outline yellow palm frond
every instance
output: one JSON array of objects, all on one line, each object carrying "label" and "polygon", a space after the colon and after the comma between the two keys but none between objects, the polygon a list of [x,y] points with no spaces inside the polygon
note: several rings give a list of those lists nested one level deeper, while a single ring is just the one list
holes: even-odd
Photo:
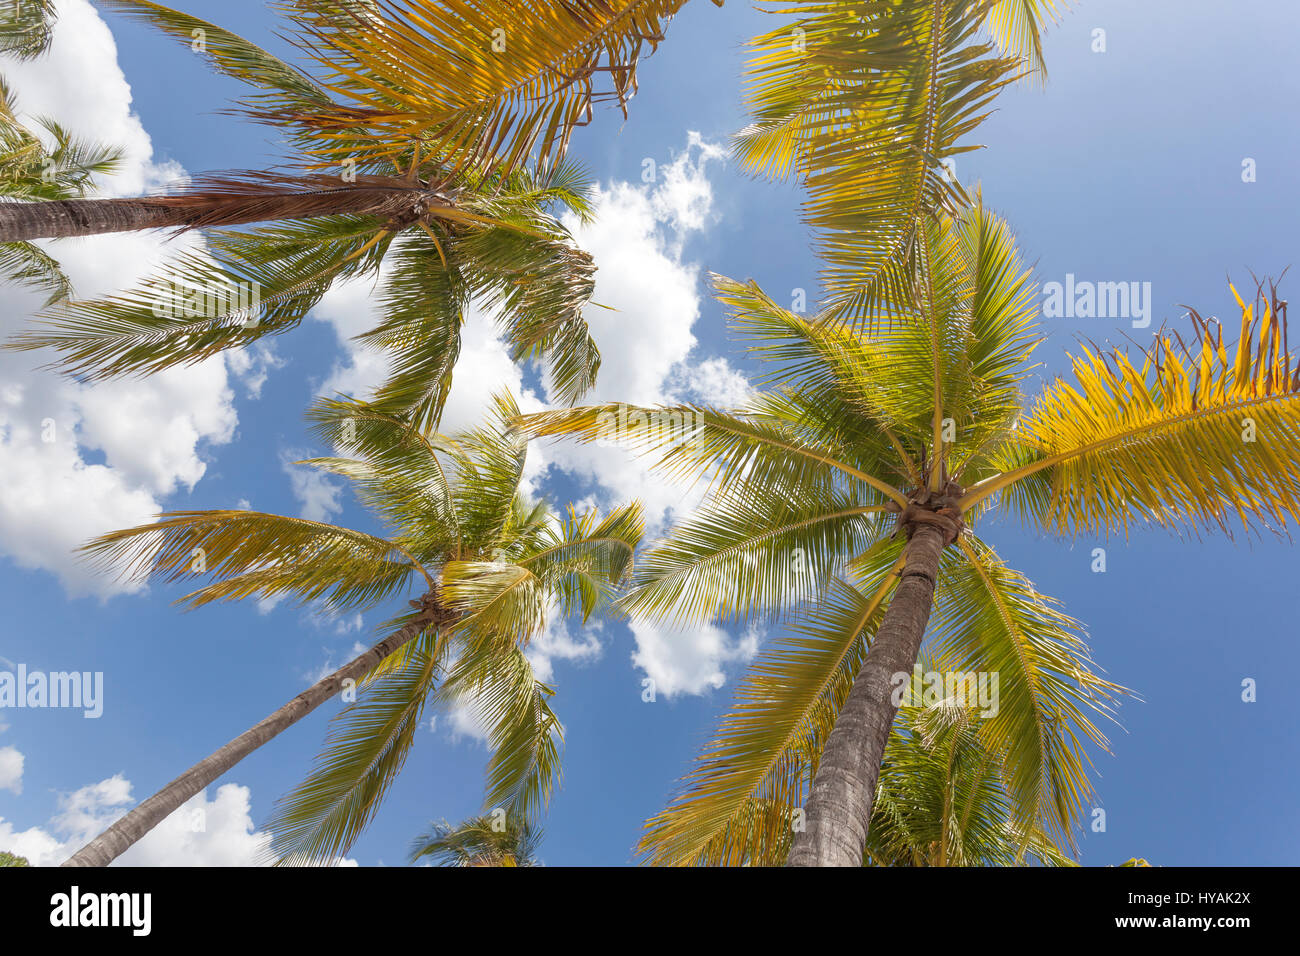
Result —
[{"label": "yellow palm frond", "polygon": [[1233,291],[1241,311],[1240,337],[1232,354],[1224,345],[1222,331],[1192,312],[1199,331],[1189,346],[1174,332],[1162,330],[1151,347],[1134,362],[1119,346],[1107,354],[1093,347],[1074,359],[1074,384],[1059,379],[1049,384],[1015,432],[1004,458],[1021,464],[975,483],[961,502],[967,508],[996,493],[1005,492],[1033,522],[1058,533],[1126,531],[1135,519],[1167,527],[1213,525],[1226,530],[1233,516],[1247,529],[1300,519],[1300,364],[1287,350],[1286,305],[1272,288],[1248,305]]},{"label": "yellow palm frond", "polygon": [[368,161],[397,152],[404,143],[423,141],[448,164],[485,170],[517,167],[535,156],[543,164],[563,152],[574,128],[589,122],[595,103],[612,100],[624,108],[635,90],[638,60],[662,40],[666,26],[686,0],[571,0],[561,3],[532,0],[388,0],[382,3],[321,3],[293,0],[285,5],[299,29],[297,40],[323,71],[321,85],[338,99],[329,106],[294,118],[314,130],[315,151],[322,161]]}]

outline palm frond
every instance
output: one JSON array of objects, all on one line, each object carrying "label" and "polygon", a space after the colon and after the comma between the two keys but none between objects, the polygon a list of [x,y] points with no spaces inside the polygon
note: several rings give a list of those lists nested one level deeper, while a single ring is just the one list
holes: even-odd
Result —
[{"label": "palm frond", "polygon": [[12,56],[20,60],[29,60],[37,58],[48,50],[53,39],[53,33],[58,14],[55,0],[16,0],[9,4],[4,16],[0,18],[0,54]]},{"label": "palm frond", "polygon": [[[623,108],[636,89],[636,66],[647,48],[653,50],[684,0],[573,0],[560,5],[532,0],[387,0],[381,3],[321,3],[291,0],[281,5],[295,25],[295,40],[322,71],[321,85],[337,99],[329,106],[294,118],[314,131],[308,139],[322,162],[351,158],[360,162],[391,155],[396,143],[423,141],[449,165],[487,170],[519,167],[534,159],[543,163],[563,153],[573,129],[589,121],[594,103],[613,99]],[[253,115],[275,121],[278,111],[253,111]]]},{"label": "palm frond", "polygon": [[[1073,361],[1075,385],[1059,378],[1047,386],[1011,438],[1020,450],[1002,452],[1002,459],[1020,465],[985,476],[967,492],[962,504],[967,507],[999,492],[1009,494],[1035,524],[1058,533],[1126,531],[1134,519],[1166,527],[1216,526],[1225,530],[1234,516],[1247,529],[1281,526],[1300,517],[1300,365],[1288,352],[1286,306],[1273,287],[1248,305],[1238,296],[1242,329],[1232,357],[1223,343],[1222,325],[1215,330],[1192,309],[1198,332],[1190,345],[1165,329],[1135,363],[1120,346],[1107,354],[1089,346]],[[1028,480],[1033,487],[1021,495],[1014,486]]]},{"label": "palm frond", "polygon": [[746,169],[782,176],[796,172],[808,188],[804,214],[827,266],[823,272],[829,313],[868,326],[884,315],[906,315],[914,308],[919,264],[919,239],[929,217],[941,211],[954,214],[968,202],[964,191],[948,171],[945,161],[977,147],[963,142],[982,122],[996,93],[1013,78],[1019,62],[976,40],[991,3],[962,0],[869,0],[849,6],[817,0],[805,0],[780,9],[794,21],[754,39],[749,71],[752,123],[738,138],[736,153]]},{"label": "palm frond", "polygon": [[777,639],[757,660],[736,691],[735,703],[666,808],[647,822],[639,849],[656,865],[771,864],[782,860],[790,842],[793,811],[801,805],[815,772],[818,756],[864,657],[902,562],[903,542],[886,538],[866,552],[859,563],[860,584],[834,579],[790,635]]},{"label": "palm frond", "polygon": [[413,643],[418,645],[403,664],[365,682],[357,699],[334,718],[325,747],[309,777],[279,801],[267,826],[272,834],[270,850],[278,865],[327,864],[346,854],[377,811],[387,791],[404,764],[422,720],[423,708],[433,688],[437,669],[443,663],[448,645],[436,631],[428,631]]},{"label": "palm frond", "polygon": [[518,816],[488,815],[474,818],[455,826],[443,821],[433,825],[430,830],[416,838],[412,845],[410,860],[413,864],[432,859],[437,866],[538,866],[537,851],[544,832]]},{"label": "palm frond", "polygon": [[1016,804],[1016,819],[1022,823],[1042,820],[1058,838],[1069,841],[1092,792],[1087,772],[1091,764],[1082,744],[1085,738],[1104,750],[1108,742],[1092,718],[1111,716],[1116,699],[1125,689],[1095,674],[1079,623],[1061,612],[1057,602],[1040,594],[1026,577],[1007,567],[988,545],[968,533],[941,563],[932,628],[933,654],[945,672],[978,672],[997,677],[996,711],[985,719],[992,741],[1005,749],[1007,790]]},{"label": "palm frond", "polygon": [[160,515],[157,522],[101,535],[79,549],[106,568],[118,568],[124,577],[173,581],[209,576],[213,582],[178,599],[192,607],[253,596],[268,597],[293,595],[302,603],[319,600],[335,610],[369,608],[402,590],[416,573],[428,581],[428,573],[396,544],[365,533],[315,521],[243,510],[176,511]]}]

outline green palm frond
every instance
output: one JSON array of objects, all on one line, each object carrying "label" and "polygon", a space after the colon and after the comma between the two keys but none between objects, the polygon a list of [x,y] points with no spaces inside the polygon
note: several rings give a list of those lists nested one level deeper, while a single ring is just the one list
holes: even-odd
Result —
[{"label": "green palm frond", "polygon": [[864,864],[882,866],[1005,866],[1021,864],[1027,857],[1048,866],[1077,865],[1035,824],[1024,834],[1002,783],[1003,752],[983,734],[978,714],[950,699],[925,707],[904,707],[895,721],[879,776],[879,793],[868,834]]},{"label": "green palm frond", "polygon": [[56,349],[62,353],[58,364],[70,373],[97,380],[126,375],[138,375],[197,363],[228,348],[244,347],[269,334],[279,334],[296,327],[335,281],[375,270],[384,250],[382,244],[365,248],[376,233],[376,223],[360,217],[338,217],[266,228],[255,233],[222,233],[210,236],[210,254],[190,253],[177,256],[158,273],[131,290],[102,299],[67,302],[50,313],[44,324],[18,333],[5,347],[14,350]]},{"label": "green palm frond", "polygon": [[736,691],[734,705],[667,807],[648,822],[639,847],[651,864],[664,865],[772,864],[782,859],[788,847],[794,810],[803,803],[822,745],[857,672],[900,568],[903,542],[885,538],[865,552],[858,566],[858,584],[834,579],[787,636],[776,639],[753,665]]},{"label": "green palm frond", "polygon": [[403,664],[365,682],[356,700],[335,717],[325,747],[311,775],[278,802],[268,826],[273,836],[269,850],[278,865],[328,864],[345,855],[377,811],[387,790],[402,768],[422,722],[423,711],[439,667],[444,663],[448,643],[432,629],[412,643],[418,644]]},{"label": "green palm frond", "polygon": [[208,576],[217,580],[178,599],[192,607],[255,596],[267,598],[293,594],[301,603],[320,601],[335,610],[370,608],[406,587],[414,574],[428,581],[428,572],[397,544],[369,534],[306,519],[243,510],[167,512],[156,522],[99,536],[80,549],[102,566],[122,568],[123,576],[177,581]]},{"label": "green palm frond", "polygon": [[487,785],[484,804],[486,813],[499,808],[522,819],[533,819],[542,812],[560,781],[560,753],[563,742],[563,728],[549,704],[554,689],[536,679],[530,662],[518,645],[502,652],[490,641],[472,639],[462,645],[463,649],[437,694],[443,704],[471,704],[487,728],[492,755],[487,766]]},{"label": "green palm frond", "polygon": [[904,495],[887,482],[850,465],[845,449],[808,441],[807,432],[781,417],[743,410],[733,413],[696,405],[645,407],[613,403],[521,415],[516,424],[531,437],[571,436],[581,442],[615,442],[648,457],[654,456],[651,465],[670,479],[696,479],[706,473],[717,492],[738,483],[747,487],[784,487],[794,494],[801,489],[829,487],[846,482],[858,482],[888,498],[904,504]]},{"label": "green palm frond", "polygon": [[511,430],[508,424],[518,417],[519,411],[514,399],[506,392],[495,397],[488,423],[457,437],[468,454],[454,462],[458,515],[467,554],[490,555],[500,547],[502,532],[513,513],[516,493],[522,476],[527,453],[527,440]]},{"label": "green palm frond", "polygon": [[46,306],[67,298],[72,292],[72,285],[57,261],[40,247],[30,242],[0,243],[0,280],[26,287],[46,294]]},{"label": "green palm frond", "polygon": [[964,0],[872,0],[850,6],[813,0],[783,6],[794,22],[755,38],[749,72],[752,125],[739,135],[736,152],[745,168],[781,176],[796,172],[806,186],[805,221],[813,227],[826,267],[823,274],[831,314],[870,326],[882,315],[908,315],[913,311],[921,266],[919,245],[928,219],[938,211],[955,215],[967,202],[966,194],[945,167],[945,161],[975,148],[964,141],[982,122],[996,93],[1014,78],[1018,63],[977,40],[991,4]]},{"label": "green palm frond", "polygon": [[577,612],[585,622],[597,608],[607,607],[618,588],[624,584],[632,571],[634,552],[644,533],[644,516],[640,503],[634,502],[613,509],[601,518],[595,511],[579,514],[571,506],[559,522],[547,522],[529,542],[526,551],[513,559],[526,568],[558,599],[561,611],[566,617]]},{"label": "green palm frond", "polygon": [[894,520],[882,521],[886,509],[881,504],[865,502],[860,494],[831,491],[793,498],[782,489],[754,488],[746,494],[729,494],[705,505],[644,555],[639,564],[634,589],[621,604],[629,615],[657,620],[671,619],[690,624],[719,620],[747,622],[756,617],[771,617],[814,597],[825,581],[842,571],[842,555],[860,553],[893,528]]},{"label": "green palm frond", "polygon": [[37,58],[48,50],[53,38],[53,33],[58,14],[56,0],[13,0],[0,18],[0,53],[24,60]]},{"label": "green palm frond", "polygon": [[[147,0],[99,0],[108,9],[154,27],[192,50],[202,53],[217,72],[249,84],[263,91],[253,99],[262,107],[299,110],[324,107],[330,102],[328,94],[307,74],[283,61],[249,41],[207,21]],[[196,50],[196,41],[200,35],[201,30],[202,48]]]},{"label": "green palm frond", "polygon": [[1116,700],[1125,689],[1095,674],[1079,623],[1061,612],[1057,602],[1039,593],[1027,578],[1003,564],[991,547],[972,535],[965,535],[941,564],[931,628],[936,662],[945,672],[997,675],[996,713],[987,719],[989,739],[1005,748],[1007,787],[1018,808],[1020,820],[1043,820],[1056,836],[1069,842],[1092,793],[1087,774],[1091,764],[1082,744],[1085,739],[1104,749],[1108,741],[1092,718],[1111,717]]},{"label": "green palm frond", "polygon": [[430,860],[439,866],[500,866],[523,867],[540,865],[536,855],[544,831],[531,825],[527,819],[501,814],[477,817],[454,826],[445,821],[435,824],[412,843],[411,863]]}]

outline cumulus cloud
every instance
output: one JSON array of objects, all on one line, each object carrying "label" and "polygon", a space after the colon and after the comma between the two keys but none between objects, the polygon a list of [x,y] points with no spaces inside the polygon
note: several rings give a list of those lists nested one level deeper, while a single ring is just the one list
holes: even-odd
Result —
[{"label": "cumulus cloud", "polygon": [[681,694],[699,694],[722,687],[726,680],[722,665],[729,663],[746,663],[756,655],[760,641],[760,634],[752,628],[735,639],[718,627],[708,624],[692,627],[666,627],[635,620],[630,625],[638,645],[631,658],[653,682],[654,694],[668,698]]},{"label": "cumulus cloud", "polygon": [[[239,357],[231,367],[220,355],[191,367],[163,372],[141,380],[119,380],[90,384],[38,370],[56,357],[46,353],[0,353],[0,553],[22,567],[56,573],[70,595],[110,595],[139,587],[95,572],[73,557],[73,550],[97,533],[147,522],[163,509],[163,497],[193,487],[206,472],[205,449],[231,441],[237,424],[229,375],[233,366],[250,390],[273,361],[268,352]],[[131,90],[117,63],[116,45],[108,28],[86,0],[63,0],[51,53],[32,63],[4,63],[4,73],[18,94],[20,113],[51,115],[80,134],[124,147],[126,158],[122,171],[102,182],[100,195],[128,195],[154,188],[182,173],[178,166],[154,161],[151,141],[131,107]],[[167,257],[198,247],[194,237],[171,240],[150,231],[66,240],[49,244],[83,298],[131,286]],[[1,331],[7,335],[28,322],[40,306],[40,298],[20,288],[0,287],[0,313],[14,318]]]},{"label": "cumulus cloud", "polygon": [[[251,817],[249,788],[232,783],[220,786],[210,801],[205,791],[192,798],[117,859],[115,866],[248,866],[260,864],[270,840],[269,833],[257,830]],[[20,831],[7,821],[0,819],[0,848],[28,858],[36,866],[57,866],[123,814],[132,805],[132,784],[119,774],[58,797],[58,809],[46,827],[33,827]]]},{"label": "cumulus cloud", "polygon": [[12,746],[0,747],[0,790],[8,790],[15,794],[22,794],[22,779],[25,759],[22,753]]}]

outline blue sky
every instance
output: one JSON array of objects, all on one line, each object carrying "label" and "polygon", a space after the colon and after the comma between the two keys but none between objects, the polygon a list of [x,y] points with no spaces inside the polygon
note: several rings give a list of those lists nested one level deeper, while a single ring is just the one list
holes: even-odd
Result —
[{"label": "blue sky", "polygon": [[[300,413],[320,389],[370,383],[373,369],[339,337],[364,326],[366,288],[333,293],[310,321],[263,352],[144,385],[75,390],[33,372],[31,355],[0,358],[0,667],[104,672],[104,715],[94,721],[68,710],[0,711],[0,845],[55,859],[117,809],[144,797],[305,686],[326,665],[339,666],[386,615],[339,622],[286,606],[226,605],[183,614],[170,605],[177,589],[120,594],[66,557],[75,542],[164,508],[251,507],[370,526],[351,496],[294,478],[285,460],[313,450]],[[1231,317],[1227,280],[1277,274],[1294,262],[1300,135],[1284,113],[1300,92],[1289,62],[1300,10],[1283,1],[1084,0],[1047,36],[1048,85],[1011,88],[975,139],[989,148],[958,158],[957,175],[1010,221],[1039,281],[1149,281],[1155,318],[1185,329],[1182,305]],[[1093,753],[1105,831],[1084,834],[1081,861],[1101,866],[1139,855],[1161,864],[1295,864],[1297,857],[1297,703],[1288,686],[1300,663],[1291,608],[1297,554],[1286,540],[1134,534],[1129,540],[1046,540],[1006,522],[983,530],[1002,556],[1087,625],[1096,663],[1142,698],[1125,703],[1110,755]],[[580,236],[601,268],[596,298],[620,310],[591,317],[607,360],[597,397],[641,401],[735,395],[746,367],[702,281],[708,271],[757,280],[779,300],[802,287],[815,299],[817,267],[792,186],[752,181],[719,151],[740,125],[743,42],[773,20],[746,4],[692,2],[642,69],[628,120],[607,109],[574,142],[599,184],[603,223]],[[773,633],[670,633],[609,622],[584,629],[570,621],[542,649],[566,731],[564,783],[550,810],[541,857],[550,865],[630,863],[642,821],[658,809],[714,724],[753,649]],[[136,166],[112,188],[123,195],[175,172],[258,166],[277,156],[268,130],[215,114],[240,87],[209,75],[194,55],[140,28],[109,16],[116,55],[83,0],[68,0],[52,64],[6,69],[23,101],[129,142]],[[161,833],[134,862],[245,862],[274,801],[308,772],[335,707],[328,705],[249,758],[205,794],[206,831]],[[459,820],[478,809],[487,752],[464,720],[443,714],[424,732],[378,819],[347,856],[362,865],[403,863],[409,841],[433,819]],[[658,523],[691,501],[612,449],[596,455],[547,445],[530,475],[551,501],[645,497]],[[470,420],[486,393],[503,384],[544,400],[536,371],[512,372],[485,330],[469,340],[449,415]],[[118,285],[159,249],[117,237],[67,245],[73,277],[88,287]],[[1064,352],[1082,338],[1150,337],[1124,319],[1045,319],[1044,375],[1065,369]],[[276,48],[273,16],[259,5],[184,0],[179,6]],[[68,428],[63,445],[21,444],[46,414]],[[24,322],[30,302],[4,291],[4,332]],[[1092,573],[1092,550],[1107,548],[1107,573]],[[640,695],[648,673],[662,690],[651,704]],[[1245,678],[1257,681],[1257,702],[1240,700]],[[1255,160],[1256,182],[1242,182],[1244,159]]]}]

